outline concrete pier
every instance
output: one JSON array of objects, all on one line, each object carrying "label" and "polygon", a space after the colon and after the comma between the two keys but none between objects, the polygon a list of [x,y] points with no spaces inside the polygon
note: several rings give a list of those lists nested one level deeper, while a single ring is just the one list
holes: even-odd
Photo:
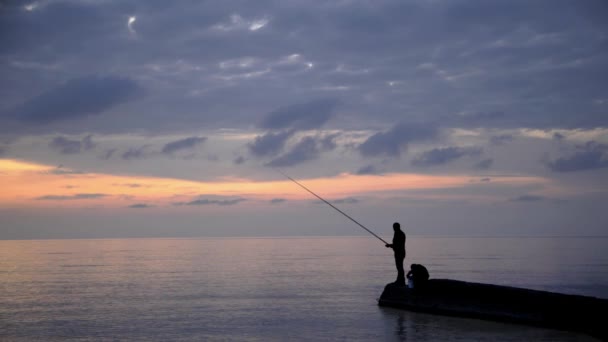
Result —
[{"label": "concrete pier", "polygon": [[412,289],[392,284],[386,286],[379,300],[379,305],[428,313],[481,319],[522,324],[566,330],[583,332],[603,340],[608,340],[608,324],[606,324],[606,315],[608,311],[608,300],[592,297],[562,294],[550,292],[511,287],[443,279],[431,279],[426,287],[421,289]]}]

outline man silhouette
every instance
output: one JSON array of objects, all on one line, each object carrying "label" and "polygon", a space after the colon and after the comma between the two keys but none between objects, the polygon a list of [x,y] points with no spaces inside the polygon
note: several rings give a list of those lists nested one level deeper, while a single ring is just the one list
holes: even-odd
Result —
[{"label": "man silhouette", "polygon": [[394,234],[392,244],[386,244],[386,248],[392,248],[394,252],[395,261],[398,274],[397,279],[394,283],[401,286],[405,286],[405,273],[403,268],[403,264],[406,254],[405,247],[406,237],[404,232],[400,230],[400,225],[397,221],[393,225]]}]

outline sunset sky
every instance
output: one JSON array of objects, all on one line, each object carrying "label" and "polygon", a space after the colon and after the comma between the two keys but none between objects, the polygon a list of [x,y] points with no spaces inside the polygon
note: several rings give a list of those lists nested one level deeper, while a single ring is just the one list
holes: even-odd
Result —
[{"label": "sunset sky", "polygon": [[392,221],[400,221],[408,233],[420,235],[508,235],[591,236],[608,234],[608,4],[604,0],[564,1],[409,0],[405,1],[178,1],[43,0],[1,2],[0,13],[0,239],[146,237],[332,235],[362,235],[366,233],[277,172],[283,170],[379,234],[390,237]]}]

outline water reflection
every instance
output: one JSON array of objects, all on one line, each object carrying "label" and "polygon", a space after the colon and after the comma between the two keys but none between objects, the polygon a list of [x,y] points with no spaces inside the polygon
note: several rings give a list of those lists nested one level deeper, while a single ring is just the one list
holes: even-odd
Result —
[{"label": "water reflection", "polygon": [[[0,241],[0,326],[0,340],[64,340],[68,338],[100,340],[281,340],[302,338],[308,340],[397,340],[401,341],[444,340],[518,341],[523,340],[585,340],[580,335],[486,322],[428,315],[378,307],[374,301],[395,274],[392,252],[369,238],[340,237],[336,238],[236,239],[155,239]],[[408,263],[418,262],[427,265],[432,276],[516,285],[523,280],[537,287],[559,286],[558,292],[567,286],[574,293],[608,296],[608,240],[475,239],[421,238],[412,237],[408,241]],[[564,251],[556,257],[555,248]],[[522,259],[535,261],[521,264]],[[559,262],[563,267],[553,268]]]},{"label": "water reflection", "polygon": [[583,334],[511,324],[454,317],[427,314],[389,308],[381,307],[379,308],[387,323],[392,321],[394,325],[387,327],[396,341],[447,341],[451,340],[468,341],[472,340],[479,341],[583,341],[597,341],[593,338]]}]

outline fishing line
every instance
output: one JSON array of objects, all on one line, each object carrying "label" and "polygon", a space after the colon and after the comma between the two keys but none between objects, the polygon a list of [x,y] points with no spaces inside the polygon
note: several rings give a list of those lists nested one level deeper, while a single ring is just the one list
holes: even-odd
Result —
[{"label": "fishing line", "polygon": [[336,207],[332,204],[315,193],[282,171],[275,168],[275,172],[276,171],[295,183],[316,197],[337,211],[349,219],[381,241],[386,244],[389,244],[387,242],[373,232],[341,210]]}]

